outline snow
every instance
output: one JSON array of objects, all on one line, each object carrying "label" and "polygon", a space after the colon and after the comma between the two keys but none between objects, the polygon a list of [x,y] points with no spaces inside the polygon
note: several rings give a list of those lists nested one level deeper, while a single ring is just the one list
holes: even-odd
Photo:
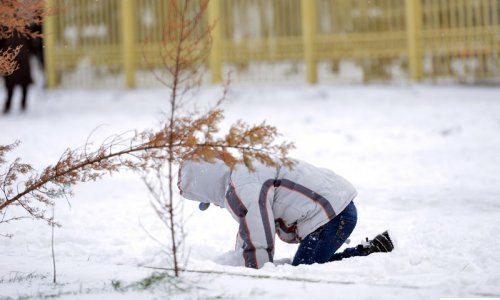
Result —
[{"label": "snow", "polygon": [[[226,211],[213,207],[204,212],[199,211],[195,202],[185,201],[186,236],[184,260],[188,269],[196,271],[183,273],[177,289],[173,287],[173,279],[162,281],[146,290],[137,287],[139,282],[156,271],[147,267],[169,267],[161,245],[149,236],[166,243],[168,235],[149,203],[151,197],[137,174],[123,172],[97,182],[77,185],[73,199],[59,201],[55,208],[56,219],[64,226],[55,229],[54,243],[57,266],[57,285],[52,284],[51,228],[41,222],[23,220],[0,226],[0,234],[13,233],[12,239],[0,238],[0,299],[33,298],[55,296],[61,299],[152,299],[169,297],[173,299],[214,298],[260,299],[437,299],[441,297],[500,297],[500,157],[500,89],[491,87],[407,85],[353,86],[302,85],[264,86],[239,85],[231,87],[223,128],[240,118],[255,124],[264,120],[280,129],[285,139],[297,143],[293,156],[330,169],[351,181],[357,188],[358,225],[351,236],[351,245],[389,229],[396,242],[395,252],[349,259],[329,264],[293,267],[283,262],[292,258],[297,246],[277,242],[276,257],[281,263],[266,265],[261,271],[239,267],[232,251],[238,226]],[[39,169],[56,161],[65,149],[83,145],[89,136],[97,144],[108,135],[157,126],[169,94],[165,89],[109,90],[63,90],[45,91],[37,87],[30,94],[29,112],[22,114],[17,109],[9,116],[0,116],[0,144],[23,141],[10,159],[19,156]],[[220,87],[208,86],[201,89],[197,99],[200,107],[220,94]],[[118,290],[113,287],[112,280],[126,287]]]}]

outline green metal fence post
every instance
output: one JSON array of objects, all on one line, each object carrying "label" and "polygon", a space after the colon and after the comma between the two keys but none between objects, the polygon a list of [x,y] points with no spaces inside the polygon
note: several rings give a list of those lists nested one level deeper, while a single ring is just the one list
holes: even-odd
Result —
[{"label": "green metal fence post", "polygon": [[422,39],[422,16],[420,0],[406,0],[406,20],[408,65],[409,76],[411,80],[418,81],[422,79],[423,73],[423,63],[421,39]]},{"label": "green metal fence post", "polygon": [[122,44],[122,48],[123,60],[126,82],[126,86],[130,88],[134,88],[136,84],[135,75],[136,64],[135,45],[135,0],[121,0],[121,22]]},{"label": "green metal fence post", "polygon": [[209,59],[212,81],[214,83],[218,83],[222,81],[222,33],[220,13],[221,5],[220,0],[210,0],[208,10],[209,22],[209,26],[214,26],[212,29],[211,36],[212,40]]},{"label": "green metal fence post", "polygon": [[317,82],[317,64],[315,54],[316,28],[316,0],[301,0],[302,31],[303,41],[304,57],[306,65],[306,78],[308,82],[313,84]]},{"label": "green metal fence post", "polygon": [[54,88],[58,85],[57,78],[57,72],[55,55],[56,35],[56,25],[54,13],[54,0],[45,0],[45,9],[48,14],[44,19],[43,29],[44,35],[43,41],[44,53],[45,71],[47,87],[50,88]]}]

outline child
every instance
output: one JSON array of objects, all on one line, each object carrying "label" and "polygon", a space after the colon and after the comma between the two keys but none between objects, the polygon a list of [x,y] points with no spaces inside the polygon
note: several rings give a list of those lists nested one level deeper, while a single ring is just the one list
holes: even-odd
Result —
[{"label": "child", "polygon": [[284,242],[300,244],[291,265],[323,263],[353,256],[365,256],[375,252],[389,252],[393,250],[393,245],[388,233],[384,232],[371,241],[353,248],[349,248],[341,253],[335,253],[349,237],[357,222],[357,212],[353,200],[357,194],[355,188],[345,179],[329,170],[316,167],[298,160],[293,168],[281,167],[273,168],[255,162],[256,172],[251,172],[244,166],[237,166],[232,170],[221,161],[217,160],[213,163],[188,161],[183,162],[180,168],[178,185],[182,197],[200,202],[200,209],[205,210],[211,203],[227,209],[239,223],[236,247],[241,250],[246,267],[260,268],[267,262],[273,262],[275,239],[275,231]]}]

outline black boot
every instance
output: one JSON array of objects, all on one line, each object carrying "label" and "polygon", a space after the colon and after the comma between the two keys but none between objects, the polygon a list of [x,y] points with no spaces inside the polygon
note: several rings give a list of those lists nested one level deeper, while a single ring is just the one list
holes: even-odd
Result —
[{"label": "black boot", "polygon": [[394,248],[393,242],[391,240],[388,231],[386,231],[378,235],[372,240],[368,240],[368,238],[366,239],[366,243],[362,244],[363,245],[358,245],[358,248],[366,255],[377,252],[391,252]]}]

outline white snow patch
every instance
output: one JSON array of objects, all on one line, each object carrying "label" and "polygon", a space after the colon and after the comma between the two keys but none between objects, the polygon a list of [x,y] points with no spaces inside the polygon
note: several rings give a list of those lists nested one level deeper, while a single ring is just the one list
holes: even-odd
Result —
[{"label": "white snow patch", "polygon": [[[500,297],[500,243],[498,236],[500,225],[500,88],[441,86],[233,86],[230,91],[223,128],[239,118],[256,123],[266,120],[280,129],[285,139],[294,141],[297,146],[293,156],[333,170],[354,183],[360,193],[356,200],[359,216],[358,225],[351,237],[354,243],[389,228],[396,242],[396,250],[390,254],[378,254],[321,265],[293,267],[282,263],[292,258],[297,247],[279,242],[276,246],[277,265],[268,264],[261,271],[241,268],[232,250],[238,226],[226,211],[214,207],[200,213],[195,202],[186,201],[186,248],[189,252],[188,269],[204,271],[227,272],[231,274],[183,273],[183,281],[194,285],[185,292],[173,292],[165,287],[146,291],[136,290],[117,292],[111,287],[111,280],[118,280],[126,284],[137,282],[154,272],[140,265],[166,267],[166,258],[160,254],[161,247],[147,235],[149,233],[165,243],[169,236],[149,205],[150,196],[140,178],[128,171],[98,182],[75,186],[75,197],[66,202],[59,201],[55,210],[56,217],[64,226],[55,230],[55,250],[58,268],[58,285],[52,285],[50,228],[44,224],[25,220],[2,225],[0,232],[15,234],[11,239],[0,239],[0,297],[11,298],[56,295],[63,299],[154,299],[166,294],[175,299],[219,297],[245,299],[331,299],[337,296],[347,299],[436,299],[442,297]],[[12,115],[0,116],[0,145],[22,140],[22,144],[9,159],[19,156],[39,169],[54,162],[66,148],[82,146],[94,128],[93,140],[99,141],[111,134],[156,126],[168,98],[168,90],[46,91],[36,89],[31,92],[28,113],[21,114],[16,101]],[[216,98],[220,87],[204,87],[196,99],[203,101]]]}]

